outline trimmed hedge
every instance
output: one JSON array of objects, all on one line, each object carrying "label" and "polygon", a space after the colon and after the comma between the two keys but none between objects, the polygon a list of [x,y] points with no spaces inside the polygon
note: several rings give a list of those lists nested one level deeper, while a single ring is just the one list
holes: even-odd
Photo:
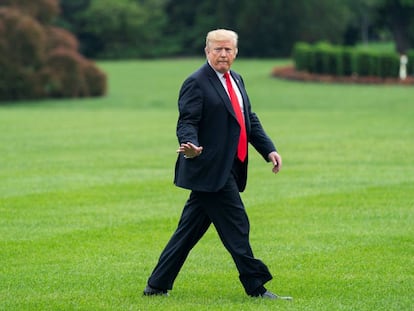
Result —
[{"label": "trimmed hedge", "polygon": [[407,69],[407,74],[409,75],[413,75],[414,77],[414,50],[409,50],[407,53],[408,60]]},{"label": "trimmed hedge", "polygon": [[377,59],[377,55],[375,52],[363,51],[356,51],[354,54],[354,73],[360,76],[376,76],[377,74],[378,69],[377,64],[378,63]]},{"label": "trimmed hedge", "polygon": [[297,43],[296,43],[293,49],[293,58],[295,61],[295,66],[296,70],[301,71],[309,70],[310,56],[312,48],[310,44],[303,42],[299,42]]},{"label": "trimmed hedge", "polygon": [[399,76],[400,58],[398,54],[396,53],[386,53],[378,56],[378,76],[385,78],[386,77],[394,77],[398,78]]},{"label": "trimmed hedge", "polygon": [[[353,75],[364,76],[378,76],[384,78],[399,76],[400,58],[399,54],[395,52],[382,53],[374,51],[367,51],[354,49],[349,47],[335,46],[325,42],[322,42],[312,45],[302,42],[298,42],[294,47],[292,54],[296,69],[302,71],[307,71],[311,73],[326,74],[338,76],[349,76]],[[408,64],[408,74],[414,74],[414,50],[410,50],[407,55],[409,59]]]},{"label": "trimmed hedge", "polygon": [[342,63],[342,71],[337,74],[340,76],[351,76],[354,71],[354,66],[353,62],[354,56],[354,51],[352,48],[346,47],[342,47],[340,50],[340,55],[339,57]]}]

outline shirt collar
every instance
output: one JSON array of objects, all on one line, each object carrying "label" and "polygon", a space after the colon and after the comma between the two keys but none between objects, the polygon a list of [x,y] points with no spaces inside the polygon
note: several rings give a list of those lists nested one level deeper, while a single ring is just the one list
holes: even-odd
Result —
[{"label": "shirt collar", "polygon": [[[221,73],[215,70],[213,66],[211,65],[209,61],[208,62],[209,66],[214,70],[219,79],[224,79],[224,73]],[[227,72],[230,74],[231,77],[230,71]]]}]

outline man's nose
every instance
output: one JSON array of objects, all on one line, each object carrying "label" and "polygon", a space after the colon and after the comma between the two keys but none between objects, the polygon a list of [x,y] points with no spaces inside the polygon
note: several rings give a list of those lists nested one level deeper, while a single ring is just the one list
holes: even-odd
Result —
[{"label": "man's nose", "polygon": [[225,49],[221,49],[219,54],[221,57],[226,56],[227,56],[227,53]]}]

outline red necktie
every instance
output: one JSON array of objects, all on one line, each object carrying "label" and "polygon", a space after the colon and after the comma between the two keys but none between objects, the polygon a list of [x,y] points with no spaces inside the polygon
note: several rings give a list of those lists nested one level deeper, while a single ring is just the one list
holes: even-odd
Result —
[{"label": "red necktie", "polygon": [[231,102],[239,124],[241,129],[240,128],[240,133],[238,147],[237,156],[242,163],[246,159],[247,153],[247,137],[244,119],[240,105],[236,94],[232,86],[229,73],[227,71],[224,75]]}]

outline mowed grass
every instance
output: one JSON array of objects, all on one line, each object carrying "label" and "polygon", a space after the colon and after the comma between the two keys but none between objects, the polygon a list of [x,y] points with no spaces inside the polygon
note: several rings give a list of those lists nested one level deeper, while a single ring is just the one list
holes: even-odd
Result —
[{"label": "mowed grass", "polygon": [[179,59],[173,60],[106,62],[99,64],[109,75],[109,96],[94,99],[27,102],[0,106],[0,310],[412,310],[414,285],[414,91],[414,87],[308,84],[278,80],[270,77],[271,68],[284,62],[273,60],[237,60],[233,67],[243,75],[254,108],[269,135],[273,137],[284,160],[283,170],[274,177],[268,164],[251,149],[248,187],[243,197],[251,221],[251,243],[256,256],[268,265],[275,277],[266,287],[278,294],[294,296],[294,302],[253,300],[245,295],[232,260],[221,244],[213,227],[193,250],[176,281],[174,289],[168,298],[142,296],[142,291],[160,253],[175,228],[188,192],[172,185],[177,143],[175,135],[178,90],[184,78],[203,63],[204,59]]}]

